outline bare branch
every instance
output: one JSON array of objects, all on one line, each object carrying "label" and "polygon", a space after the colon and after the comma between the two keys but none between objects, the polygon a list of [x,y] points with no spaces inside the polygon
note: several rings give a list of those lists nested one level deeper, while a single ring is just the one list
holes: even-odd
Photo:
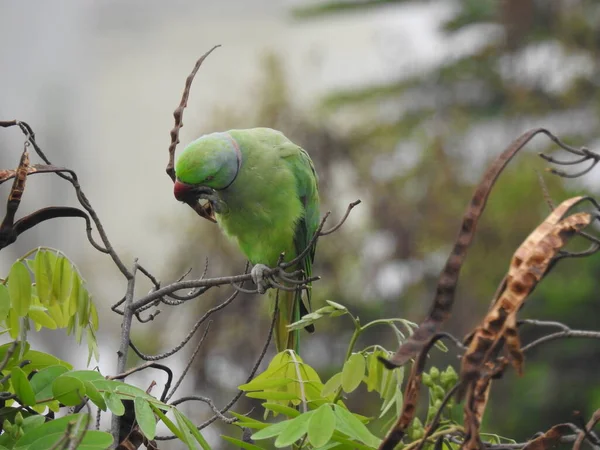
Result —
[{"label": "bare branch", "polygon": [[[279,310],[278,302],[276,302],[268,335],[262,350],[245,382],[248,383],[253,379],[258,369],[266,354],[272,338],[275,326],[276,317]],[[221,415],[225,414],[239,399],[243,395],[243,391],[239,391],[228,404],[219,411]],[[216,414],[214,416],[196,427],[198,430],[202,430],[211,424],[219,418]],[[172,440],[178,438],[172,434],[167,436],[157,436],[155,440]]]},{"label": "bare branch", "polygon": [[176,353],[187,344],[202,324],[214,313],[222,309],[232,302],[237,296],[240,293],[236,290],[230,297],[220,304],[210,309],[197,321],[184,339],[169,351],[156,355],[147,355],[139,351],[139,349],[130,341],[130,346],[139,357],[147,361],[157,361],[168,357]]},{"label": "bare branch", "polygon": [[188,361],[183,371],[172,390],[167,394],[165,390],[166,395],[160,401],[168,402],[177,390],[184,379],[193,362],[203,343],[207,335],[210,328],[212,322],[209,321],[205,330]]},{"label": "bare branch", "polygon": [[229,418],[225,416],[220,412],[211,399],[206,397],[200,396],[186,396],[172,402],[171,405],[175,406],[182,403],[190,401],[200,401],[206,403],[211,409],[214,413],[216,417],[224,422],[229,424],[233,423],[238,420],[235,418]]}]

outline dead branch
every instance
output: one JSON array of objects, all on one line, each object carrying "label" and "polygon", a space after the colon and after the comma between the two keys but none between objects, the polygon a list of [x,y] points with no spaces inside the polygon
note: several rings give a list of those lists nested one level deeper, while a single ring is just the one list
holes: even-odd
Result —
[{"label": "dead branch", "polygon": [[485,208],[487,200],[498,177],[515,155],[536,135],[542,133],[555,138],[548,130],[541,128],[528,131],[515,140],[492,164],[487,170],[476,189],[464,216],[458,236],[440,276],[431,309],[427,317],[414,332],[399,348],[389,362],[396,366],[401,366],[422,349],[425,344],[435,333],[439,331],[442,325],[450,316],[460,272],[476,230],[477,223]]},{"label": "dead branch", "polygon": [[[179,143],[179,132],[183,125],[183,113],[186,107],[193,81],[204,60],[217,48],[221,45],[216,45],[202,56],[198,59],[192,71],[188,76],[186,80],[184,89],[179,106],[175,110],[173,114],[175,121],[174,128],[170,131],[171,141],[169,148],[169,158],[166,171],[174,183],[176,180],[174,165],[174,159],[176,147]],[[216,222],[210,202],[203,206],[196,201],[187,203],[199,216],[212,222]]]}]

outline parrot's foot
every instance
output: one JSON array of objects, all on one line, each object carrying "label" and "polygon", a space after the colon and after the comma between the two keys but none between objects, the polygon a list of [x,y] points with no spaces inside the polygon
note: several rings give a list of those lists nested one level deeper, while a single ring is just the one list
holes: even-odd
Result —
[{"label": "parrot's foot", "polygon": [[269,267],[263,264],[256,264],[251,270],[251,274],[253,281],[257,287],[258,293],[264,294],[271,285],[268,279],[268,271],[270,271]]}]

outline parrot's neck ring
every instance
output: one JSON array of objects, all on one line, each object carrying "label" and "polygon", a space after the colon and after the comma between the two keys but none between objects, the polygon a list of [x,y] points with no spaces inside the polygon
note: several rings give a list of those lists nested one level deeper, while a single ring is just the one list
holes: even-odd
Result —
[{"label": "parrot's neck ring", "polygon": [[232,144],[236,154],[237,164],[237,168],[234,176],[230,182],[230,183],[226,185],[226,186],[218,190],[223,190],[228,188],[236,179],[240,170],[242,163],[242,155],[241,151],[237,142],[232,136],[227,133],[224,134],[229,138],[229,139],[231,143]]}]

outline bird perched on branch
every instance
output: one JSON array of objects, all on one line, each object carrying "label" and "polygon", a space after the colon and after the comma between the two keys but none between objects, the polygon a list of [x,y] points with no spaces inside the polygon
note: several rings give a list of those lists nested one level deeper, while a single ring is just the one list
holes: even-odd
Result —
[{"label": "bird perched on branch", "polygon": [[[212,210],[209,219],[215,219],[224,233],[237,242],[241,250],[253,265],[251,275],[261,294],[270,286],[268,269],[276,266],[282,253],[285,261],[292,261],[307,248],[319,225],[318,179],[312,162],[306,151],[286,138],[281,132],[266,127],[207,134],[192,142],[183,150],[175,165],[176,178],[173,195],[179,200],[191,203],[204,199],[208,201]],[[298,320],[310,310],[311,289],[309,282],[304,299],[301,291],[269,290],[272,312],[278,295],[279,310],[275,321],[274,336],[278,352],[288,348],[298,351],[298,331],[289,331],[286,326]],[[310,277],[315,250],[314,245],[291,270],[301,269],[305,280]]]}]

